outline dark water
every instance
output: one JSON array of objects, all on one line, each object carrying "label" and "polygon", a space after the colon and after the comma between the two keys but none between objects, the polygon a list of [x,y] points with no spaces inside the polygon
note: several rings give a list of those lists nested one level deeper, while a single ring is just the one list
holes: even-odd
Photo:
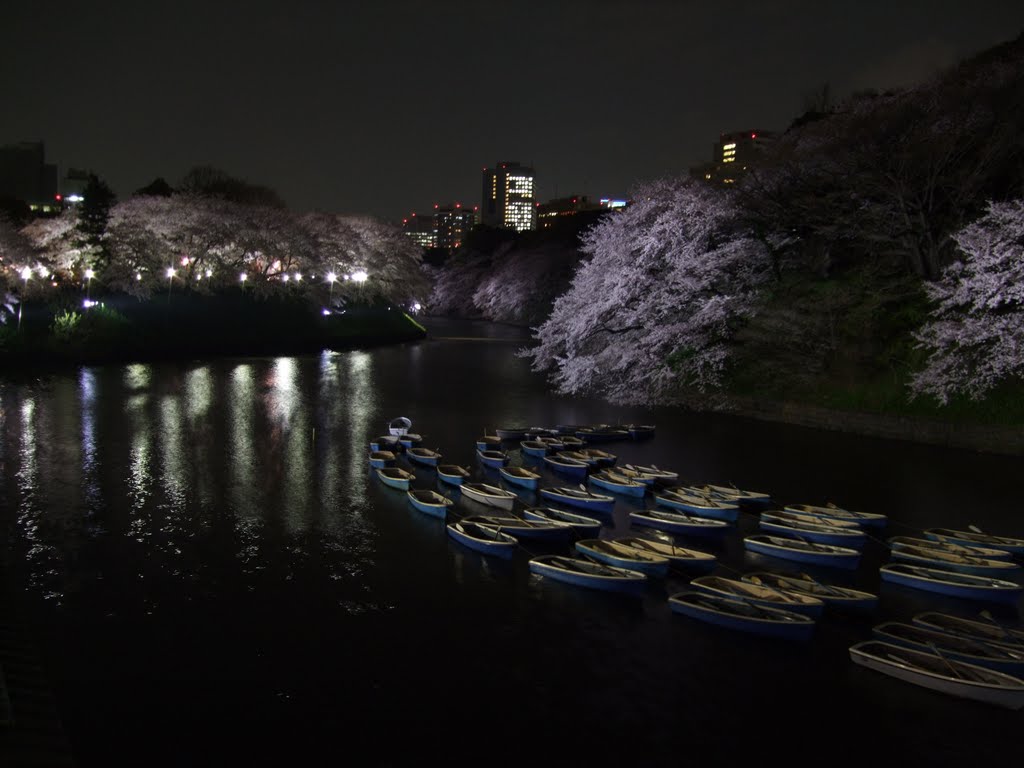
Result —
[{"label": "dark water", "polygon": [[[608,444],[621,460],[656,463],[692,479],[766,490],[782,503],[835,503],[892,516],[885,536],[970,523],[1010,535],[1023,533],[1019,460],[714,416],[610,407],[602,403],[553,397],[513,352],[522,340],[514,329],[434,323],[435,338],[415,345],[293,358],[254,358],[97,368],[0,385],[0,510],[8,591],[19,594],[50,675],[75,756],[82,766],[246,765],[593,764],[841,764],[866,759],[936,765],[988,758],[1019,760],[1021,714],[941,696],[852,665],[846,648],[869,635],[873,623],[931,609],[974,615],[985,606],[886,586],[875,617],[826,616],[808,645],[763,640],[671,615],[665,598],[687,584],[673,575],[636,601],[551,583],[529,575],[525,549],[510,564],[483,558],[448,539],[443,523],[410,509],[403,493],[382,486],[367,470],[367,443],[395,417],[407,415],[445,459],[473,466],[478,478],[498,479],[474,463],[474,438],[498,426],[633,421],[658,424],[651,441]],[[787,565],[744,554],[740,534],[720,543],[691,541],[720,555],[719,574]],[[858,572],[815,570],[823,579],[877,591],[884,546],[871,541]],[[634,502],[620,501],[603,537],[623,534]],[[417,469],[417,487],[437,487],[431,470]],[[756,530],[756,517],[745,515],[739,525],[744,534]],[[1016,624],[1015,609],[992,610]],[[454,512],[482,511],[460,501]]]}]

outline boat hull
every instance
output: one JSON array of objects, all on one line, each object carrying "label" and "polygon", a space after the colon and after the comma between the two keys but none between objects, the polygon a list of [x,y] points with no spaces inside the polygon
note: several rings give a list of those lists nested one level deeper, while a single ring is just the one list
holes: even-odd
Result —
[{"label": "boat hull", "polygon": [[567,495],[559,494],[553,489],[541,488],[539,492],[541,497],[546,498],[552,501],[582,509],[598,512],[612,513],[614,507],[614,499],[607,500],[583,498]]},{"label": "boat hull", "polygon": [[1016,555],[1024,555],[1024,540],[1019,543],[982,541],[963,535],[967,533],[953,530],[941,529],[930,529],[923,531],[926,538],[934,540],[946,539],[955,543],[967,546],[976,545],[988,548],[997,549]]},{"label": "boat hull", "polygon": [[642,483],[627,485],[612,482],[600,477],[591,475],[587,481],[592,484],[605,490],[615,493],[638,498],[642,498],[647,493],[647,486]]},{"label": "boat hull", "polygon": [[440,460],[441,456],[422,456],[407,450],[406,454],[409,460],[418,464],[431,467],[436,467]]},{"label": "boat hull", "polygon": [[729,523],[734,523],[738,520],[739,510],[738,506],[721,508],[715,508],[703,506],[683,500],[663,495],[656,495],[655,499],[658,506],[674,509],[707,518],[719,520]]},{"label": "boat hull", "polygon": [[576,535],[582,538],[594,538],[598,537],[603,526],[600,521],[580,515],[575,515],[571,513],[564,513],[560,510],[547,509],[540,511],[526,508],[523,512],[523,517],[528,520],[543,522],[553,521],[566,523],[571,526]]},{"label": "boat hull", "polygon": [[861,556],[859,552],[845,553],[831,553],[813,552],[793,549],[764,542],[752,540],[748,537],[744,539],[744,546],[748,550],[756,553],[807,564],[840,568],[851,570],[856,569],[859,564]]},{"label": "boat hull", "polygon": [[503,480],[509,483],[532,490],[538,490],[541,477],[523,477],[508,473],[502,468],[498,469]]},{"label": "boat hull", "polygon": [[637,597],[642,596],[647,584],[646,577],[641,574],[634,574],[637,578],[613,578],[569,571],[556,567],[541,559],[536,558],[531,560],[529,566],[532,573],[564,583],[589,589],[598,590]]},{"label": "boat hull", "polygon": [[819,531],[762,518],[759,524],[760,529],[774,533],[791,536],[798,536],[814,542],[859,549],[864,546],[867,540],[866,534],[861,531],[846,529],[839,529],[835,531]]},{"label": "boat hull", "polygon": [[410,494],[408,497],[411,505],[417,510],[425,514],[440,519],[446,519],[448,504],[434,504],[425,502]]},{"label": "boat hull", "polygon": [[[762,609],[774,613],[789,613],[797,618],[792,621],[781,622],[763,618],[750,617],[726,613],[679,599],[677,594],[669,598],[671,610],[675,613],[728,629],[751,633],[762,636],[801,641],[809,640],[814,631],[815,623],[807,617],[789,612],[782,612],[775,609]],[[746,601],[735,600],[725,602],[742,603]]]},{"label": "boat hull", "polygon": [[411,481],[410,479],[402,479],[390,477],[381,473],[378,470],[377,474],[380,480],[386,485],[392,488],[408,491],[409,490]]},{"label": "boat hull", "polygon": [[554,461],[549,457],[545,456],[544,461],[546,466],[553,471],[570,478],[578,480],[583,480],[587,477],[589,466],[583,462],[579,465],[569,464],[562,462]]},{"label": "boat hull", "polygon": [[458,474],[449,474],[439,467],[437,473],[438,479],[447,484],[457,486],[461,486],[466,479],[466,476],[460,473]]},{"label": "boat hull", "polygon": [[999,588],[982,585],[963,584],[940,581],[932,577],[892,570],[886,565],[880,569],[881,580],[912,588],[964,599],[1013,604],[1017,602],[1024,591],[1020,586]]},{"label": "boat hull", "polygon": [[933,642],[944,657],[990,669],[1018,677],[1024,673],[1024,654],[1018,659],[994,658],[972,654],[962,649],[948,648],[942,641],[944,637],[950,638],[954,637],[938,631],[929,632],[918,625],[908,625],[912,635],[914,630],[922,630],[923,634],[920,639],[904,636],[899,632],[905,625],[901,625],[897,622],[888,622],[875,626],[872,631],[875,637],[881,641],[914,649],[924,653],[932,652],[928,643]]},{"label": "boat hull", "polygon": [[511,559],[514,554],[517,544],[514,540],[508,541],[494,541],[477,538],[468,534],[465,530],[461,530],[452,524],[446,527],[450,537],[468,548],[484,555],[498,557],[504,559]]},{"label": "boat hull", "polygon": [[718,524],[713,524],[691,521],[681,518],[670,518],[647,515],[633,511],[630,515],[631,522],[635,525],[649,527],[675,534],[694,536],[721,536],[732,527],[722,521],[709,521]]},{"label": "boat hull", "polygon": [[497,456],[487,456],[484,452],[478,451],[477,456],[480,462],[486,466],[498,468],[508,465],[509,461],[509,457],[507,455]]},{"label": "boat hull", "polygon": [[584,540],[575,544],[576,551],[587,557],[609,565],[643,573],[649,576],[664,577],[668,574],[669,563],[666,558],[653,559],[649,561],[641,561],[625,557],[620,557],[613,553],[607,552],[589,545]]},{"label": "boat hull", "polygon": [[506,510],[512,510],[516,500],[516,496],[494,496],[484,493],[464,484],[461,489],[463,497],[484,505]]}]

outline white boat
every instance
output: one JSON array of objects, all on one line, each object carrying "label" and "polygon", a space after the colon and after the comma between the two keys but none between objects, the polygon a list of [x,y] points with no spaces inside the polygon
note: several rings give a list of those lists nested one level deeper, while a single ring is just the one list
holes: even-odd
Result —
[{"label": "white boat", "polygon": [[872,640],[855,644],[849,648],[850,658],[857,664],[910,683],[949,695],[976,700],[1016,710],[1024,708],[1024,680],[976,665],[954,660],[937,654],[919,651],[884,642]]},{"label": "white boat", "polygon": [[517,498],[516,495],[502,488],[484,483],[463,483],[461,486],[462,496],[486,505],[508,510],[512,509]]},{"label": "white boat", "polygon": [[825,506],[803,504],[789,505],[785,506],[783,510],[804,514],[834,519],[850,521],[866,527],[883,527],[887,522],[887,518],[884,514],[863,512],[844,509],[828,502]]}]

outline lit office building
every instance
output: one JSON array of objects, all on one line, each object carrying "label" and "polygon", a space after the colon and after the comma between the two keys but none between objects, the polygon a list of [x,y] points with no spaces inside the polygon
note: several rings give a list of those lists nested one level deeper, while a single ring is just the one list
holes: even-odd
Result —
[{"label": "lit office building", "polygon": [[451,251],[458,249],[467,235],[477,223],[477,209],[464,206],[459,202],[445,206],[435,206],[434,221],[436,236],[436,247]]},{"label": "lit office building", "polygon": [[412,212],[409,217],[403,219],[403,233],[415,243],[425,249],[437,248],[438,236],[433,214],[421,215]]},{"label": "lit office building", "polygon": [[537,229],[537,219],[534,170],[513,161],[499,163],[496,167],[483,169],[483,190],[481,212],[481,222],[488,226],[500,228],[509,228],[521,231]]},{"label": "lit office building", "polygon": [[767,148],[777,140],[778,136],[776,132],[755,129],[745,131],[721,134],[718,141],[713,147],[711,162],[691,169],[691,175],[707,182],[720,185],[729,185],[735,183],[747,172],[758,165],[761,161]]}]

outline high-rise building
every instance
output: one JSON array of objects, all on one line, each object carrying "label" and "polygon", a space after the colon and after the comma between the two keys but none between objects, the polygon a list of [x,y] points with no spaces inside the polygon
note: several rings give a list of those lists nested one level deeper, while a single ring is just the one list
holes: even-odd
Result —
[{"label": "high-rise building", "polygon": [[739,180],[742,176],[760,163],[767,148],[777,140],[778,134],[772,131],[756,129],[722,134],[713,146],[712,161],[708,164],[691,168],[691,175],[713,184],[724,185],[732,184]]},{"label": "high-rise building", "polygon": [[438,241],[437,230],[433,214],[419,215],[412,213],[407,217],[403,219],[403,231],[411,240],[425,249],[432,249],[437,247]]},{"label": "high-rise building", "polygon": [[477,209],[473,207],[463,206],[460,202],[443,206],[435,205],[434,217],[436,237],[436,247],[452,252],[460,247],[465,237],[477,223]]},{"label": "high-rise building", "polygon": [[537,229],[535,174],[533,169],[513,161],[499,162],[494,168],[483,168],[483,183],[481,213],[481,222],[488,226],[500,228],[509,228],[521,231]]},{"label": "high-rise building", "polygon": [[45,163],[45,151],[43,142],[25,142],[0,147],[0,196],[24,202],[34,211],[46,213],[59,211],[61,207],[57,186],[57,166]]}]

